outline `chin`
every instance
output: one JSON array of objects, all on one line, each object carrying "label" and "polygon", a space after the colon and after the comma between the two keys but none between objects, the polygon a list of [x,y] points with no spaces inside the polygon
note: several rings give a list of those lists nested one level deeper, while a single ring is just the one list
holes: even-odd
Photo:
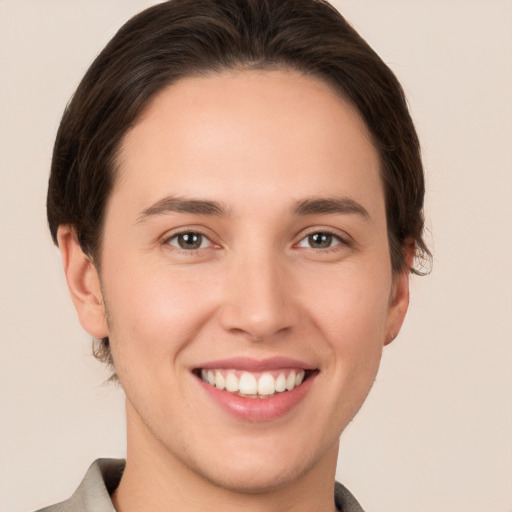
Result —
[{"label": "chin", "polygon": [[205,478],[212,484],[218,487],[240,494],[267,494],[288,487],[294,482],[298,481],[308,471],[308,467],[303,462],[296,464],[276,467],[276,465],[270,463],[254,464],[244,461],[240,461],[239,464],[233,465],[226,471],[212,471],[202,475]]},{"label": "chin", "polygon": [[337,441],[332,445],[317,446],[317,450],[312,449],[311,443],[304,442],[294,446],[282,439],[274,439],[273,442],[264,443],[259,442],[251,443],[247,439],[243,446],[232,446],[222,452],[230,454],[226,456],[216,452],[207,454],[203,451],[203,457],[185,463],[200,477],[206,480],[216,487],[240,494],[268,494],[294,485],[299,482],[316,468],[325,474],[325,468],[333,466],[332,461],[336,464],[338,445]]}]

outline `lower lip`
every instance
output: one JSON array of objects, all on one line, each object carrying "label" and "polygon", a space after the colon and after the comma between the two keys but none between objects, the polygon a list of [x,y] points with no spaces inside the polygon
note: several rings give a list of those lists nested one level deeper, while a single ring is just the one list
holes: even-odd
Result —
[{"label": "lower lip", "polygon": [[280,418],[298,406],[309,390],[317,373],[311,375],[299,386],[290,391],[277,393],[267,398],[245,398],[217,388],[199,379],[198,381],[202,387],[214,401],[226,411],[237,418],[253,423],[271,421]]}]

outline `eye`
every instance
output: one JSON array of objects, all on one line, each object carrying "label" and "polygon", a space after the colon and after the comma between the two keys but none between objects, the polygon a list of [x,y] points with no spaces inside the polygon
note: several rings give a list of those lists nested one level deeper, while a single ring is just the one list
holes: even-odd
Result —
[{"label": "eye", "polygon": [[298,243],[298,247],[302,247],[316,249],[328,249],[335,246],[342,244],[343,242],[340,237],[329,232],[315,232],[306,236]]},{"label": "eye", "polygon": [[196,232],[183,232],[174,235],[165,242],[170,245],[178,248],[184,250],[196,250],[208,247],[211,245],[211,241],[204,235],[200,233]]}]

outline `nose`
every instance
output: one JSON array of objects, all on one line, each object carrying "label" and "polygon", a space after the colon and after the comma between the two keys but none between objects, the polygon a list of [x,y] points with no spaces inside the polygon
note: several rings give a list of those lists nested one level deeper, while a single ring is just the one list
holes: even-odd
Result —
[{"label": "nose", "polygon": [[299,308],[294,296],[294,287],[292,278],[285,262],[280,260],[276,255],[268,254],[264,255],[246,254],[231,262],[229,273],[229,281],[225,283],[224,298],[223,304],[220,314],[222,326],[226,331],[237,334],[244,335],[249,339],[262,341],[291,330],[297,324],[299,317]]}]

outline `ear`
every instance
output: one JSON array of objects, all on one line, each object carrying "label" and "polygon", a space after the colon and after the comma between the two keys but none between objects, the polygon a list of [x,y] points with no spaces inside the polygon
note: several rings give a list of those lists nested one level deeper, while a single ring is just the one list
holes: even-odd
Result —
[{"label": "ear", "polygon": [[387,345],[393,341],[399,333],[407,312],[409,303],[409,284],[410,270],[413,264],[415,249],[415,243],[412,241],[403,245],[403,256],[405,264],[403,269],[398,274],[394,276],[392,292],[390,298],[385,338],[384,345]]},{"label": "ear", "polygon": [[77,240],[73,228],[67,225],[63,225],[58,228],[57,237],[62,258],[64,270],[69,290],[82,327],[91,335],[96,338],[102,338],[108,336],[108,329],[104,304],[98,272],[92,260],[84,253]]}]

